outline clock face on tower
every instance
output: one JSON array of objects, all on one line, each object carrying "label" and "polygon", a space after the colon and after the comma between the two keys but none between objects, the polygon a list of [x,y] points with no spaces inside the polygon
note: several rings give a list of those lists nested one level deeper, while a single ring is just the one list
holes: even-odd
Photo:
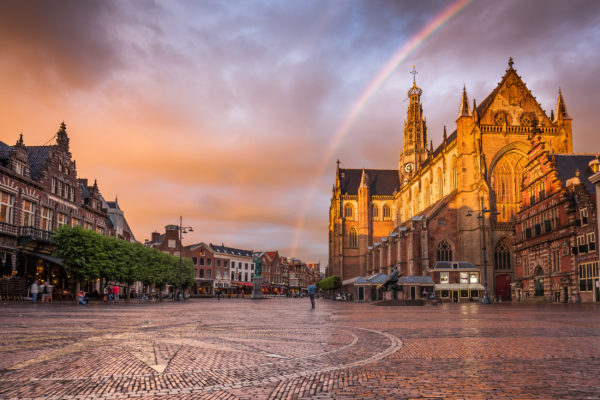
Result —
[{"label": "clock face on tower", "polygon": [[412,163],[408,163],[404,165],[405,172],[410,173],[413,169],[413,165]]}]

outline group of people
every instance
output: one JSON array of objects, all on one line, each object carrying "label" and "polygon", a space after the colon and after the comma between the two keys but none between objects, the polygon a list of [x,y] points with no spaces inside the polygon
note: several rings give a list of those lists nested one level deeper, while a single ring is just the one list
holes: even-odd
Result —
[{"label": "group of people", "polygon": [[118,285],[108,285],[104,287],[104,296],[103,300],[111,303],[114,302],[118,302],[119,300],[119,290],[120,290]]},{"label": "group of people", "polygon": [[35,279],[30,288],[30,291],[32,302],[36,303],[39,297],[42,303],[51,302],[52,300],[52,295],[53,285],[49,282],[43,282],[40,284],[39,280]]}]

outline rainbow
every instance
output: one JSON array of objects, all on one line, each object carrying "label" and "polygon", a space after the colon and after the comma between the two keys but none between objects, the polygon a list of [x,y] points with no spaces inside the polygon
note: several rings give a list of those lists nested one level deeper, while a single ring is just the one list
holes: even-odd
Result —
[{"label": "rainbow", "polygon": [[446,8],[409,40],[400,47],[386,63],[366,87],[362,93],[355,101],[337,129],[323,158],[310,190],[306,197],[297,220],[291,247],[291,255],[293,258],[299,240],[310,205],[319,185],[319,180],[326,170],[332,156],[356,119],[360,112],[380,87],[406,58],[449,21],[475,0],[458,0]]}]

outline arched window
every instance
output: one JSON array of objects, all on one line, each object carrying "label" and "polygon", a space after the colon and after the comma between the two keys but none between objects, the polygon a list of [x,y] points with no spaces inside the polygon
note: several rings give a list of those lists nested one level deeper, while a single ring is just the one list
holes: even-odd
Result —
[{"label": "arched window", "polygon": [[391,218],[391,211],[389,205],[385,204],[383,207],[383,215],[384,219],[388,219]]},{"label": "arched window", "polygon": [[430,186],[428,181],[426,179],[425,186],[425,191],[424,208],[427,208],[431,203],[431,191]]},{"label": "arched window", "polygon": [[379,209],[377,205],[375,204],[373,204],[372,207],[372,218],[374,219],[379,217],[379,213],[378,211]]},{"label": "arched window", "polygon": [[349,203],[345,205],[344,210],[344,216],[351,219],[353,216],[353,206]]},{"label": "arched window", "polygon": [[349,238],[349,247],[352,248],[358,248],[358,240],[357,231],[355,227],[353,227],[350,229]]},{"label": "arched window", "polygon": [[504,240],[497,245],[495,250],[494,257],[494,269],[499,270],[510,270],[511,268],[510,249],[508,244]]},{"label": "arched window", "polygon": [[457,160],[453,159],[452,163],[451,174],[451,190],[456,190],[458,186],[458,173]]},{"label": "arched window", "polygon": [[440,168],[438,168],[437,173],[437,199],[441,199],[443,196],[443,176],[442,172]]},{"label": "arched window", "polygon": [[453,260],[452,255],[452,249],[449,243],[445,240],[441,241],[443,242],[440,242],[437,248],[437,261],[451,261]]}]

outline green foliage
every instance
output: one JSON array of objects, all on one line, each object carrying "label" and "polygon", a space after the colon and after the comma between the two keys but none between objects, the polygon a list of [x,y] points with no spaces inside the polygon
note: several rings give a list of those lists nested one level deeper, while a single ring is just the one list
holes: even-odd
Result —
[{"label": "green foliage", "polygon": [[324,279],[319,282],[318,283],[318,287],[322,290],[336,290],[342,287],[342,280],[340,276],[338,275],[334,275],[332,276]]},{"label": "green foliage", "polygon": [[[110,281],[129,283],[140,281],[147,285],[153,284],[157,287],[162,289],[168,284],[179,286],[179,257],[172,256],[161,252],[154,248],[149,248],[137,243],[132,243],[112,237],[108,237],[81,227],[72,227],[64,225],[58,229],[53,236],[56,246],[53,254],[57,257],[64,259],[63,265],[66,271],[75,281],[82,282],[99,278],[104,278]],[[194,283],[194,269],[191,259],[183,258],[182,262],[181,275],[182,287],[191,287]]]}]

